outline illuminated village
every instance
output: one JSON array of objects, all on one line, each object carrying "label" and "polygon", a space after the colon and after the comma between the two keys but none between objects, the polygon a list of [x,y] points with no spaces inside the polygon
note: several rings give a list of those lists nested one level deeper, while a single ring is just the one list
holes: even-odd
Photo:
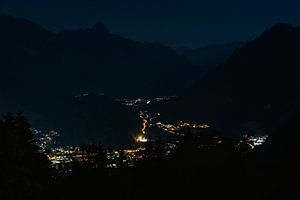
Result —
[{"label": "illuminated village", "polygon": [[[57,132],[53,131],[43,133],[42,131],[34,130],[34,132],[38,139],[37,144],[45,155],[46,154],[53,167],[63,172],[70,173],[71,171],[70,166],[74,163],[85,163],[89,162],[93,164],[93,159],[98,151],[103,151],[106,159],[105,168],[134,167],[139,161],[147,157],[147,145],[153,145],[156,141],[151,138],[151,133],[147,130],[151,127],[154,127],[162,131],[162,134],[167,134],[172,137],[177,138],[172,142],[167,142],[163,144],[164,157],[168,156],[175,152],[178,147],[178,140],[183,137],[189,132],[198,135],[197,137],[201,138],[203,136],[207,137],[207,133],[210,128],[210,126],[206,124],[195,124],[181,121],[177,124],[164,124],[156,119],[161,115],[157,112],[151,116],[148,111],[139,111],[139,115],[141,122],[141,128],[139,134],[135,135],[134,138],[133,144],[123,148],[118,148],[102,149],[102,147],[96,145],[74,146],[54,147],[55,139],[60,136]],[[246,143],[252,149],[265,143],[268,137],[267,135],[261,136],[256,136],[244,135],[236,144]],[[201,146],[215,146],[222,143],[223,138],[215,135],[208,136],[211,141]],[[136,108],[138,103],[140,107],[142,101],[138,100],[125,105]],[[148,104],[148,100],[143,100],[144,103]],[[94,165],[92,166],[96,167],[98,166]]]}]

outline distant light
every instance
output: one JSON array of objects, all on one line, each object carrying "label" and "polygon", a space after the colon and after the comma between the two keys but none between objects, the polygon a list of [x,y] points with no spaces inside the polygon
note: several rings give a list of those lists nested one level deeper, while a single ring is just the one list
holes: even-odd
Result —
[{"label": "distant light", "polygon": [[136,140],[138,142],[144,143],[149,141],[148,140],[145,136],[141,135],[137,137]]}]

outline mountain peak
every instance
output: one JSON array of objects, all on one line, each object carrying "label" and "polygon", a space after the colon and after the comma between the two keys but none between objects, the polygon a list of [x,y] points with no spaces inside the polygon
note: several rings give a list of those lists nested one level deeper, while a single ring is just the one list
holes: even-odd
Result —
[{"label": "mountain peak", "polygon": [[109,31],[102,22],[97,22],[92,28],[92,30],[104,32],[102,33],[109,33]]},{"label": "mountain peak", "polygon": [[[288,38],[292,35],[289,35],[296,30],[298,30],[299,29],[295,27],[291,24],[285,23],[277,23],[265,31],[264,30],[263,34],[258,38],[261,39],[264,41],[270,41],[275,44],[279,41],[283,39],[284,38]],[[290,41],[292,40],[290,37]],[[276,39],[277,41],[277,42],[275,41]]]}]

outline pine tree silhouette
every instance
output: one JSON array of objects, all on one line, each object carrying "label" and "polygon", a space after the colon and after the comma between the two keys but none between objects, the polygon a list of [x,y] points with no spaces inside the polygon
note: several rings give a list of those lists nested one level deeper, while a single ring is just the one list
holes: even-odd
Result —
[{"label": "pine tree silhouette", "polygon": [[0,192],[0,199],[10,198],[13,199],[34,199],[43,193],[51,181],[52,171],[46,156],[40,153],[38,146],[35,145],[35,141],[31,126],[26,117],[22,113],[18,113],[16,116],[11,113],[6,113],[0,123],[0,179],[1,183]]}]

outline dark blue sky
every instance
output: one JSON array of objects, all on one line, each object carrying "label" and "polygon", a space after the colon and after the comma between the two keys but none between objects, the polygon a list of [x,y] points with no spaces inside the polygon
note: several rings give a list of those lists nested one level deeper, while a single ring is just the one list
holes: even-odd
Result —
[{"label": "dark blue sky", "polygon": [[57,31],[65,27],[70,28],[83,28],[91,26],[98,21],[102,21],[112,32],[139,41],[155,41],[174,46],[189,46],[194,47],[206,45],[212,43],[219,43],[230,42],[236,40],[249,40],[256,36],[276,22],[288,22],[296,25],[300,24],[300,0],[181,0],[72,0],[0,0],[0,12],[26,18],[38,23],[48,29]]}]

